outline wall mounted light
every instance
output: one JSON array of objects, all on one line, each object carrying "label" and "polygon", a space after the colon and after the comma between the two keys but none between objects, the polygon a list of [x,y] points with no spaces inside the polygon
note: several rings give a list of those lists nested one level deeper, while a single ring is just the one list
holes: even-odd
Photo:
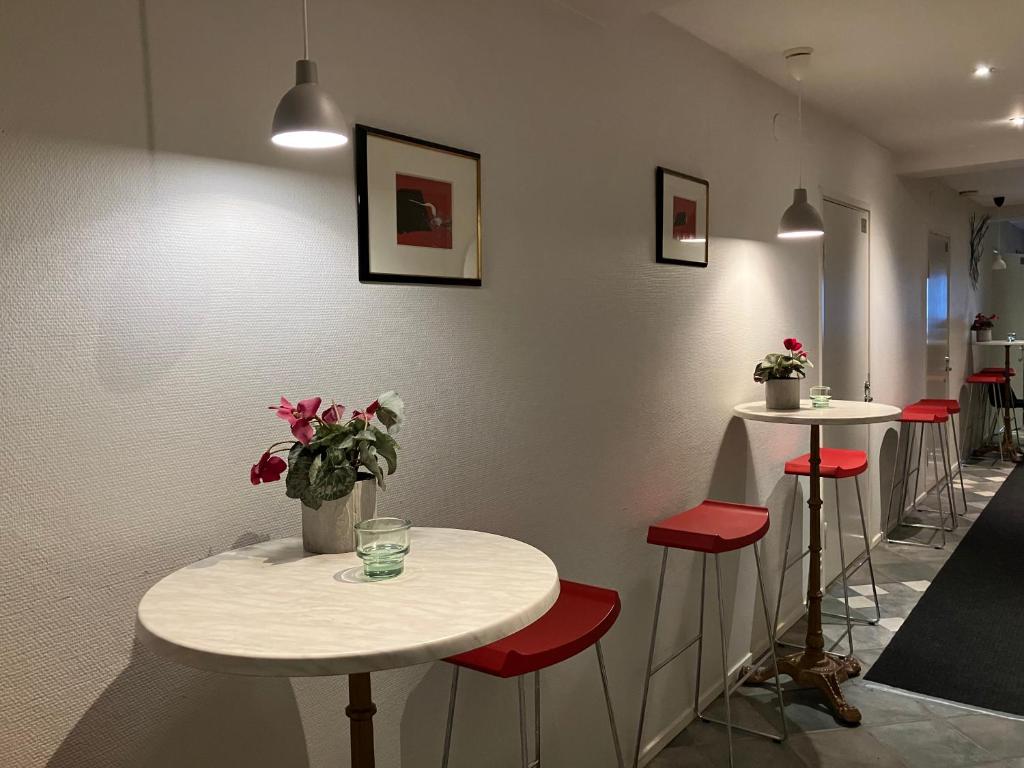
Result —
[{"label": "wall mounted light", "polygon": [[789,72],[798,84],[798,174],[799,186],[793,191],[793,203],[783,212],[778,231],[778,237],[782,239],[800,239],[821,237],[824,233],[824,224],[819,212],[808,201],[807,191],[802,182],[802,146],[803,142],[802,111],[803,78],[809,66],[810,56],[814,49],[807,47],[788,49],[784,54]]},{"label": "wall mounted light", "polygon": [[296,84],[281,99],[274,114],[272,126],[272,142],[280,146],[303,149],[320,149],[341,146],[348,142],[346,120],[334,101],[318,84],[316,63],[309,59],[307,8],[307,0],[303,0],[302,6],[304,57],[296,62]]},{"label": "wall mounted light", "polygon": [[993,250],[993,262],[991,267],[993,271],[1001,271],[1007,269],[1007,262],[1003,259],[999,250]]}]

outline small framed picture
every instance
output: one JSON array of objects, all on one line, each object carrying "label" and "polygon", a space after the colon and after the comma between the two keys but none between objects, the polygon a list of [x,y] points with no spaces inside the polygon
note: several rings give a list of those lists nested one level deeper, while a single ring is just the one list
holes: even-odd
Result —
[{"label": "small framed picture", "polygon": [[480,154],[474,153],[357,124],[355,145],[359,247],[359,280],[365,282],[392,282],[480,286],[482,281]]},{"label": "small framed picture", "polygon": [[709,226],[709,181],[658,166],[656,172],[656,207],[657,213],[656,262],[702,267],[708,267]]}]

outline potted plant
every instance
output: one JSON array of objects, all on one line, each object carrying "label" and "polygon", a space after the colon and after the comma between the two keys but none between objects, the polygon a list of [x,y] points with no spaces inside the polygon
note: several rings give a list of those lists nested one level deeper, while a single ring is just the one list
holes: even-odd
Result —
[{"label": "potted plant", "polygon": [[999,318],[995,314],[987,316],[982,313],[978,313],[974,319],[971,328],[975,333],[976,342],[986,342],[992,340],[992,330],[994,325],[994,321]]},{"label": "potted plant", "polygon": [[800,379],[805,377],[804,368],[813,367],[808,358],[808,354],[801,343],[795,337],[782,340],[787,353],[770,353],[754,367],[754,382],[766,383],[766,407],[772,410],[794,410],[800,408]]},{"label": "potted plant", "polygon": [[[294,405],[282,396],[279,406],[270,406],[277,416],[289,423],[294,440],[274,443],[249,470],[252,485],[277,481],[286,470],[285,487],[287,496],[301,501],[304,550],[315,553],[336,553],[354,551],[354,524],[375,516],[377,486],[385,490],[385,476],[396,472],[398,445],[394,438],[403,420],[404,403],[394,391],[381,394],[365,411],[355,410],[346,420],[344,406],[333,403],[320,412],[321,398],[316,397],[300,401]],[[278,454],[287,453],[287,461]]]}]

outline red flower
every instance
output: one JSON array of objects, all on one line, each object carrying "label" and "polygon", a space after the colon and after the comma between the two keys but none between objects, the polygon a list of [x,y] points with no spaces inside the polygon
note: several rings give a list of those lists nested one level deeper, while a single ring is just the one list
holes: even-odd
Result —
[{"label": "red flower", "polygon": [[320,418],[326,423],[338,423],[342,418],[344,411],[344,406],[332,404],[332,405],[323,411]]},{"label": "red flower", "polygon": [[802,349],[803,345],[795,338],[787,338],[783,340],[783,344],[786,349],[795,353],[797,353]]},{"label": "red flower", "polygon": [[314,430],[309,421],[315,418],[322,399],[317,397],[304,400],[293,406],[286,398],[281,397],[280,404],[276,409],[276,416],[290,423],[292,433],[299,442],[307,446],[314,436]]},{"label": "red flower", "polygon": [[353,411],[353,419],[360,419],[367,423],[372,419],[374,415],[380,407],[379,403],[376,399],[373,403],[368,406],[365,412],[357,410]]},{"label": "red flower", "polygon": [[281,475],[287,468],[287,463],[281,458],[277,456],[272,456],[269,452],[265,452],[256,464],[252,465],[250,472],[250,480],[253,485],[257,485],[261,482],[267,483],[276,481],[280,479]]}]

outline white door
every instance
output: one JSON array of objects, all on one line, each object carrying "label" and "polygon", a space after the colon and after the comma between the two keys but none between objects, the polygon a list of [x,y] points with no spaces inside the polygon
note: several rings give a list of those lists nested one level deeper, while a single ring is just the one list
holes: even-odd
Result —
[{"label": "white door", "polygon": [[926,289],[927,303],[927,349],[926,388],[927,398],[949,398],[949,267],[949,237],[929,232],[928,241],[928,272]]},{"label": "white door", "polygon": [[[820,356],[820,382],[831,387],[833,399],[864,400],[869,391],[869,253],[870,213],[860,208],[826,199],[823,206],[824,230],[822,263],[822,348]],[[839,481],[839,509],[842,514],[843,543],[848,563],[865,548],[853,479]],[[835,481],[822,480],[826,540],[823,575],[827,584],[840,573],[840,552],[837,527]],[[869,434],[867,426],[842,426],[823,429],[822,446],[869,451]],[[866,506],[870,500],[871,474],[870,470],[859,477],[862,497]]]}]

